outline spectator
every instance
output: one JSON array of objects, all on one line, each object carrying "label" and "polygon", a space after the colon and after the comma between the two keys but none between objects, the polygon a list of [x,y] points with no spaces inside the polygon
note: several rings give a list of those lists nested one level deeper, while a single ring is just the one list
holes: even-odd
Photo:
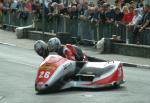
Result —
[{"label": "spectator", "polygon": [[137,25],[134,30],[133,32],[134,36],[134,42],[137,44],[141,44],[142,42],[142,40],[140,40],[140,32],[146,28],[146,27],[150,27],[150,4],[149,6],[148,4],[144,6],[144,16],[143,14],[142,19],[140,25]]},{"label": "spectator", "polygon": [[7,14],[8,10],[10,10],[10,9],[9,6],[10,8],[10,3],[11,2],[7,1],[4,0],[3,5],[3,14]]},{"label": "spectator", "polygon": [[125,14],[129,12],[128,6],[123,6],[122,10],[123,14]]},{"label": "spectator", "polygon": [[104,8],[105,16],[107,24],[108,23],[112,23],[114,20],[114,10],[111,10],[110,8],[110,4],[106,3],[103,4]]},{"label": "spectator", "polygon": [[84,1],[82,7],[82,12],[80,16],[80,19],[84,20],[88,18],[88,9],[91,7],[88,6],[88,2],[86,1]]},{"label": "spectator", "polygon": [[78,19],[79,17],[82,13],[82,6],[79,2],[77,5]]},{"label": "spectator", "polygon": [[88,12],[88,20],[92,20],[93,21],[92,19],[94,16],[95,7],[89,7]]},{"label": "spectator", "polygon": [[129,24],[130,25],[135,25],[135,26],[139,24],[142,18],[142,17],[139,12],[138,9],[135,9],[134,12],[134,16],[132,20]]},{"label": "spectator", "polygon": [[138,0],[137,5],[136,3],[136,8],[137,8],[141,15],[143,15],[144,11],[144,7],[143,0]]},{"label": "spectator", "polygon": [[54,8],[52,6],[52,2],[49,2],[48,5],[48,10],[51,15],[54,10]]},{"label": "spectator", "polygon": [[24,1],[18,1],[18,10],[20,11],[24,11],[25,5],[26,5]]},{"label": "spectator", "polygon": [[54,10],[53,13],[54,15],[58,15],[59,11],[58,13],[58,3],[54,2],[53,2],[51,6],[52,6]]},{"label": "spectator", "polygon": [[115,5],[113,5],[119,8],[121,8],[122,7],[120,2],[118,1],[120,0],[115,0]]},{"label": "spectator", "polygon": [[78,17],[78,13],[76,5],[73,5],[71,8],[71,12],[69,14],[71,19],[77,19]]},{"label": "spectator", "polygon": [[127,11],[125,12],[124,13],[123,20],[122,20],[124,24],[129,24],[132,20],[134,16],[134,7],[130,6],[129,9],[128,13]]},{"label": "spectator", "polygon": [[10,6],[11,11],[14,12],[19,8],[17,8],[18,6],[18,1],[16,0],[12,0]]},{"label": "spectator", "polygon": [[77,4],[76,0],[72,0],[71,2],[71,6],[77,6]]},{"label": "spectator", "polygon": [[125,0],[116,0],[115,2],[117,5],[118,6],[122,8],[125,4]]},{"label": "spectator", "polygon": [[141,8],[145,5],[143,5],[143,0],[138,0],[136,6],[136,8]]},{"label": "spectator", "polygon": [[100,6],[98,10],[99,15],[98,13],[98,20],[99,18],[98,22],[100,23],[104,23],[105,21],[105,17],[104,10],[103,6]]},{"label": "spectator", "polygon": [[106,2],[103,0],[98,0],[97,2],[97,6],[101,6]]},{"label": "spectator", "polygon": [[89,2],[89,6],[92,7],[96,6],[95,5],[93,2]]},{"label": "spectator", "polygon": [[37,1],[36,0],[34,11],[33,9],[33,13],[35,17],[37,20],[41,20],[42,18],[42,9],[41,4]]},{"label": "spectator", "polygon": [[93,18],[92,16],[91,22],[93,22],[98,23],[100,19],[99,7],[97,5],[94,9]]},{"label": "spectator", "polygon": [[141,16],[139,11],[137,10],[139,9],[135,9],[134,12],[135,15],[134,16],[132,20],[128,25],[128,31],[132,30],[131,29],[131,27],[136,28],[136,27],[140,22],[142,18],[142,16]]},{"label": "spectator", "polygon": [[33,0],[28,0],[26,3],[25,7],[25,11],[27,11],[31,13],[32,12],[32,8]]},{"label": "spectator", "polygon": [[120,25],[123,18],[124,14],[122,13],[119,7],[116,7],[115,9],[114,16],[114,20],[116,25],[118,26],[119,23]]},{"label": "spectator", "polygon": [[102,23],[105,23],[106,21],[105,11],[104,7],[105,9],[104,4],[103,6],[99,8],[100,18],[100,20],[98,20]]},{"label": "spectator", "polygon": [[52,21],[53,15],[52,13],[54,12],[54,8],[52,6],[52,2],[49,2],[48,5],[48,12],[47,17],[47,21]]},{"label": "spectator", "polygon": [[83,3],[83,8],[84,10],[88,10],[88,6],[89,8],[88,4],[88,3],[89,2],[85,1]]},{"label": "spectator", "polygon": [[136,8],[136,4],[133,0],[129,3],[131,7]]},{"label": "spectator", "polygon": [[59,3],[61,4],[58,4],[58,10],[60,15],[64,15],[67,14],[67,7],[66,9],[63,3]]}]

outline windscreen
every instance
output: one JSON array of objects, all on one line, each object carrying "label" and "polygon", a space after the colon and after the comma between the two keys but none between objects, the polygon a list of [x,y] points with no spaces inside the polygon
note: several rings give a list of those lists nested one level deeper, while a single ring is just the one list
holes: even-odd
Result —
[{"label": "windscreen", "polygon": [[46,64],[53,64],[58,62],[64,58],[58,55],[49,55],[41,64],[41,65]]}]

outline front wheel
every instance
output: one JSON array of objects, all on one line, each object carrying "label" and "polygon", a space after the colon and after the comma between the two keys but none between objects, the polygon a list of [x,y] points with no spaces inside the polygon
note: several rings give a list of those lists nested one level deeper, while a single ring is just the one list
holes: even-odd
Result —
[{"label": "front wheel", "polygon": [[120,81],[114,83],[113,85],[115,88],[119,88],[121,84],[125,83],[125,81],[124,80],[120,80]]},{"label": "front wheel", "polygon": [[120,87],[120,83],[116,82],[113,84],[114,89],[115,88],[119,88]]}]

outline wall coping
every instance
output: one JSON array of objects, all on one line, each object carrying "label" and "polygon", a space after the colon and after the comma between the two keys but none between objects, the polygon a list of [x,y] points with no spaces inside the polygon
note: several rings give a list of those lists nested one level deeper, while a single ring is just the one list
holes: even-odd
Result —
[{"label": "wall coping", "polygon": [[142,48],[146,48],[150,49],[150,46],[146,45],[140,45],[132,44],[120,43],[112,43],[114,44],[122,46],[135,47]]},{"label": "wall coping", "polygon": [[[31,33],[42,34],[43,32],[41,31],[34,31],[32,30],[27,32]],[[56,35],[55,33],[54,33],[44,32],[44,36],[45,35],[57,36]]]}]

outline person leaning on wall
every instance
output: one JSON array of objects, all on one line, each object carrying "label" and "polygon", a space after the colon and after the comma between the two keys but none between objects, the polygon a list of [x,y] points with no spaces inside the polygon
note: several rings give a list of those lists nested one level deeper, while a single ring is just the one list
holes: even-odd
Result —
[{"label": "person leaning on wall", "polygon": [[148,4],[147,3],[144,7],[144,13],[141,20],[141,23],[140,23],[135,27],[133,31],[134,37],[134,42],[137,44],[141,44],[142,42],[140,33],[145,29],[145,28],[150,27],[150,5]]},{"label": "person leaning on wall", "polygon": [[128,26],[128,30],[131,30],[131,27],[136,28],[134,27],[138,27],[137,26],[140,22],[142,18],[142,15],[141,15],[139,10],[137,9],[138,8],[134,9],[134,16],[132,20],[127,26]]}]

